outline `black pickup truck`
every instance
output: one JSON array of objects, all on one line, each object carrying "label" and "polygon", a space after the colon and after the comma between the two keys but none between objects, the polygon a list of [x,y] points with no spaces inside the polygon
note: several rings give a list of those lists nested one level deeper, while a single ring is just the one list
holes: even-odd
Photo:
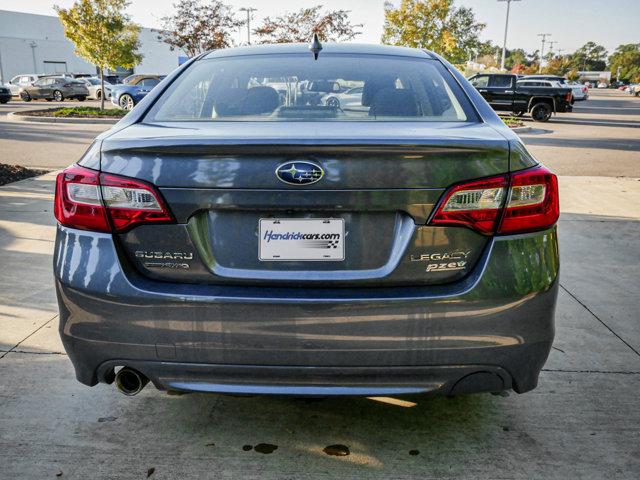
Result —
[{"label": "black pickup truck", "polygon": [[518,76],[509,74],[478,74],[469,78],[470,82],[481,94],[495,111],[508,111],[520,116],[529,112],[534,121],[544,122],[548,121],[554,113],[572,112],[572,88],[528,86],[518,84]]}]

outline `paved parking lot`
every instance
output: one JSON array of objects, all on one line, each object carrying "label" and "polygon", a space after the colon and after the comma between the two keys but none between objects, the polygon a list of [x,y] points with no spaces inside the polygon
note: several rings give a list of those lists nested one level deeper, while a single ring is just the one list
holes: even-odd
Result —
[{"label": "paved parking lot", "polygon": [[[77,383],[57,336],[57,315],[51,270],[54,224],[51,213],[53,174],[0,188],[0,392],[0,478],[236,478],[259,479],[328,478],[487,478],[640,479],[640,324],[638,320],[640,304],[640,101],[619,92],[595,92],[593,99],[575,110],[522,136],[537,157],[559,173],[562,210],[559,230],[562,266],[555,345],[535,391],[525,394],[463,396],[451,399],[422,397],[311,400],[193,394],[174,397],[149,388],[130,399],[103,384],[90,389]],[[59,167],[72,163],[71,151],[81,151],[96,131],[105,127],[17,124],[0,119],[0,162]],[[329,456],[322,450],[336,444],[349,447],[350,456]],[[251,448],[262,443],[278,447]]]}]

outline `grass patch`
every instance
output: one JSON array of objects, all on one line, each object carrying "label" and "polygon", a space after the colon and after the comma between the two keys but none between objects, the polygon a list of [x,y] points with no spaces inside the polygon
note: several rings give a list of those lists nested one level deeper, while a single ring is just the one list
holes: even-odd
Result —
[{"label": "grass patch", "polygon": [[105,109],[101,109],[97,107],[59,107],[47,109],[27,111],[18,113],[21,115],[27,116],[50,117],[83,118],[110,118],[117,119],[121,118],[127,114],[127,111],[115,108]]},{"label": "grass patch", "polygon": [[46,171],[42,170],[29,169],[21,166],[4,164],[0,163],[0,185],[3,185],[17,181],[22,180],[47,173]]},{"label": "grass patch", "polygon": [[501,116],[502,121],[509,127],[511,128],[515,128],[524,126],[524,124],[520,118],[513,116]]},{"label": "grass patch", "polygon": [[120,118],[124,116],[128,113],[127,111],[115,108],[107,109],[101,109],[97,107],[64,107],[62,108],[56,109],[52,112],[52,116],[57,117],[69,117],[92,118]]}]

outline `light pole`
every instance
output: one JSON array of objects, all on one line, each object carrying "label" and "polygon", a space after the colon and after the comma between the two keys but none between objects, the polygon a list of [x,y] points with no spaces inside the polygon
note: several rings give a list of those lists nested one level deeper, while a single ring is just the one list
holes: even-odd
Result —
[{"label": "light pole", "polygon": [[521,1],[519,0],[497,0],[500,2],[507,2],[507,8],[505,26],[503,44],[502,51],[501,66],[501,70],[504,70],[505,64],[506,47],[508,28],[510,8],[510,3],[513,1]]},{"label": "light pole", "polygon": [[258,11],[256,10],[258,9],[251,7],[243,7],[238,10],[246,12],[247,16],[247,34],[248,42],[249,46],[251,44],[250,31],[250,26],[251,16],[252,12]]},{"label": "light pole", "polygon": [[546,42],[546,38],[552,35],[549,33],[544,33],[542,34],[538,34],[537,36],[541,37],[542,41],[542,45],[541,48],[539,65],[538,72],[541,73],[542,68],[542,64],[544,53],[544,47]]}]

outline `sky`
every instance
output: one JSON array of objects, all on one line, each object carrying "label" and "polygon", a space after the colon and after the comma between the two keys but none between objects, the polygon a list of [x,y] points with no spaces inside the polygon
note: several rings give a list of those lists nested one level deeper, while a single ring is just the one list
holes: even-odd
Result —
[{"label": "sky", "polygon": [[[529,52],[540,48],[539,33],[551,33],[549,40],[557,42],[553,47],[554,51],[571,52],[590,40],[605,46],[611,54],[620,43],[640,43],[640,0],[618,2],[595,0],[514,0],[511,4],[511,10],[507,48],[523,48]],[[321,4],[330,9],[350,9],[353,22],[363,24],[362,33],[355,41],[366,43],[379,43],[383,24],[383,0],[226,0],[226,3],[236,7],[256,7],[254,23],[265,16],[274,16],[284,11]],[[456,0],[457,5],[473,8],[478,20],[488,25],[482,35],[482,40],[490,40],[502,46],[506,9],[506,3],[495,0]],[[132,0],[129,11],[135,21],[146,27],[160,27],[160,17],[172,13],[172,5],[176,0]],[[49,15],[54,15],[53,4],[68,8],[74,0],[0,0],[0,9]],[[236,41],[246,41],[246,29],[236,35]]]}]

